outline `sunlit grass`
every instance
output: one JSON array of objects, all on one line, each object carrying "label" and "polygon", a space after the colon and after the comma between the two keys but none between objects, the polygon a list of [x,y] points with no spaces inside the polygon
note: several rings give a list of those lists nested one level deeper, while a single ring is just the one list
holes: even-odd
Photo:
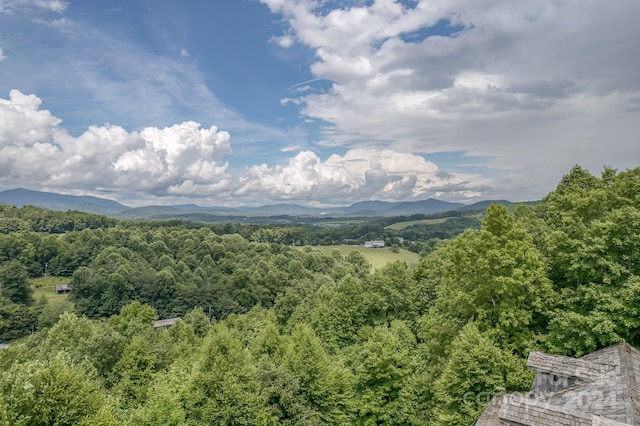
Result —
[{"label": "sunlit grass", "polygon": [[398,230],[402,230],[414,225],[429,225],[440,224],[445,222],[450,218],[437,218],[435,219],[428,219],[409,221],[399,222],[386,226],[385,229]]},{"label": "sunlit grass", "polygon": [[68,294],[57,294],[56,289],[56,285],[69,284],[71,278],[67,277],[57,277],[49,276],[47,277],[42,277],[31,279],[31,287],[33,291],[33,298],[36,302],[40,301],[43,297],[51,304],[68,300]]},{"label": "sunlit grass", "polygon": [[328,246],[314,246],[313,248],[321,251],[326,254],[329,254],[332,250],[336,249],[346,256],[352,251],[356,251],[362,254],[370,262],[374,269],[379,269],[390,263],[398,261],[406,262],[410,266],[415,266],[419,261],[419,255],[402,248],[401,247],[397,253],[392,252],[388,247],[375,249],[371,248],[366,248],[362,246],[350,245],[332,245]]}]

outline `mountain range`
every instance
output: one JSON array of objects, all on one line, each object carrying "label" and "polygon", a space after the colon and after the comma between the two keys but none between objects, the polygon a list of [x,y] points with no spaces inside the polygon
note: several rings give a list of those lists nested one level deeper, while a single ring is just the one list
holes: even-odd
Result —
[{"label": "mountain range", "polygon": [[217,218],[234,217],[267,217],[284,216],[315,217],[380,217],[407,216],[415,214],[432,214],[461,209],[470,210],[485,209],[490,203],[511,204],[505,200],[483,201],[470,205],[444,201],[431,198],[426,200],[398,202],[376,201],[363,201],[344,207],[322,208],[307,207],[293,204],[277,204],[254,207],[204,207],[193,204],[163,206],[157,205],[138,207],[129,207],[112,200],[89,196],[75,196],[17,188],[0,192],[0,204],[7,204],[19,207],[30,205],[51,210],[62,211],[72,210],[120,218],[139,219],[156,219],[187,218],[191,219],[200,217],[202,221],[213,221]]}]

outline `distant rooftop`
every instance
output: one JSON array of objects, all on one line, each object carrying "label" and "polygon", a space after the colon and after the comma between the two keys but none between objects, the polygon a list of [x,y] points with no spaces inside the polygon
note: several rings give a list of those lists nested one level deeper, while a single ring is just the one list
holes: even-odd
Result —
[{"label": "distant rooftop", "polygon": [[56,292],[59,294],[64,293],[68,293],[71,291],[71,287],[67,284],[62,284],[60,285],[56,285]]},{"label": "distant rooftop", "polygon": [[153,329],[162,328],[166,329],[174,325],[177,321],[181,320],[181,318],[180,317],[176,317],[174,318],[165,319],[161,320],[158,320],[153,323]]}]

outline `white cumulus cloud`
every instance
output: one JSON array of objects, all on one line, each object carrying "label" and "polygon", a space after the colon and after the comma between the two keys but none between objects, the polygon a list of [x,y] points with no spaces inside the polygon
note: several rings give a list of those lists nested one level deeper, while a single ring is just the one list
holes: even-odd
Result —
[{"label": "white cumulus cloud", "polygon": [[452,199],[465,199],[474,195],[479,188],[481,179],[475,176],[475,183],[471,184],[468,177],[450,174],[440,170],[438,166],[420,156],[391,150],[365,149],[353,149],[342,155],[333,154],[323,162],[314,152],[302,151],[289,160],[287,164],[270,167],[265,164],[250,167],[245,177],[241,179],[242,185],[236,195],[253,194],[266,202],[284,198],[297,201],[321,200],[325,203],[340,205],[362,200],[376,199],[383,200],[398,200],[421,199],[437,196]]},{"label": "white cumulus cloud", "polygon": [[194,121],[187,121],[167,127],[146,127],[136,131],[129,131],[120,126],[109,124],[91,126],[77,136],[72,135],[62,126],[62,120],[41,107],[43,102],[35,95],[26,95],[17,90],[12,90],[8,99],[0,99],[0,189],[22,187],[96,195],[115,194],[122,201],[138,204],[160,201],[190,200],[207,204],[246,204],[267,203],[286,199],[306,204],[340,205],[368,199],[391,200],[411,200],[435,197],[451,200],[466,200],[487,193],[486,181],[478,176],[448,173],[422,156],[388,149],[361,148],[348,150],[344,155],[334,154],[323,160],[316,154],[294,145],[282,148],[292,155],[285,164],[271,166],[262,164],[234,170],[223,158],[231,152],[230,135],[214,126],[207,128]]},{"label": "white cumulus cloud", "polygon": [[64,12],[68,6],[68,2],[60,0],[0,0],[0,13],[10,13],[22,9],[34,8],[51,11],[58,13]]},{"label": "white cumulus cloud", "polygon": [[116,125],[92,126],[77,137],[71,135],[60,125],[62,121],[46,110],[40,110],[41,100],[34,95],[25,95],[13,89],[8,100],[0,99],[0,165],[1,171],[0,182],[4,187],[19,186],[42,186],[54,188],[68,188],[117,191],[129,194],[153,195],[197,195],[198,191],[219,191],[226,188],[228,180],[227,164],[221,158],[230,151],[229,134],[214,127],[204,128],[198,123],[190,121],[164,128],[148,127],[131,133]]}]

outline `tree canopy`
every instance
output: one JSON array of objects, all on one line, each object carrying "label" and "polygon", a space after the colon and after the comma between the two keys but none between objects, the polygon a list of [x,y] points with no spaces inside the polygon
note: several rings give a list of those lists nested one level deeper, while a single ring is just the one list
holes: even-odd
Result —
[{"label": "tree canopy", "polygon": [[[311,237],[304,227],[267,227],[119,221],[92,215],[53,213],[33,208],[0,207],[0,338],[10,346],[0,351],[0,424],[173,425],[205,424],[298,425],[334,424],[471,425],[494,394],[530,388],[532,378],[524,363],[532,350],[578,356],[622,340],[640,348],[640,168],[620,172],[606,167],[599,178],[577,165],[536,206],[521,205],[512,212],[500,204],[488,207],[479,225],[436,244],[423,239],[424,257],[415,268],[399,262],[375,270],[359,252],[343,254],[293,246]],[[72,291],[62,305],[33,298],[32,278],[46,274],[69,279]],[[153,329],[154,320],[181,317],[169,330]],[[345,230],[344,236],[368,237],[366,228]]]}]

